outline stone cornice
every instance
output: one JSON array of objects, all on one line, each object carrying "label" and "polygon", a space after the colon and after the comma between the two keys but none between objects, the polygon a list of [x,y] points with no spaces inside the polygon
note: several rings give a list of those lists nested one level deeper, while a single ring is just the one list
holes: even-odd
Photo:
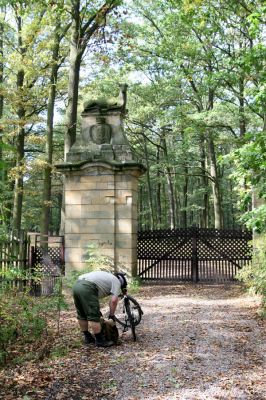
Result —
[{"label": "stone cornice", "polygon": [[126,171],[131,170],[129,171],[134,171],[134,176],[141,176],[146,172],[147,168],[142,164],[134,161],[116,162],[118,161],[99,160],[91,162],[84,160],[85,161],[73,162],[71,163],[67,162],[59,164],[55,164],[55,168],[56,168],[58,172],[65,174],[69,172],[76,171],[86,170],[94,168],[103,168],[108,169],[119,172]]}]

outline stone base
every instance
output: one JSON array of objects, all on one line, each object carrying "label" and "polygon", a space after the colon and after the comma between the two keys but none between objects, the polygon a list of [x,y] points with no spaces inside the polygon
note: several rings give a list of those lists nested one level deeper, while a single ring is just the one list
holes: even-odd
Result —
[{"label": "stone base", "polygon": [[136,275],[137,263],[137,213],[138,177],[145,171],[140,164],[118,164],[112,165],[102,162],[100,163],[83,163],[76,165],[66,164],[56,167],[65,174],[65,251],[66,273],[76,270],[88,270],[88,253],[94,253],[95,266],[97,269],[97,262],[103,262],[106,256],[108,264],[112,264],[115,271],[122,270],[129,275]]}]

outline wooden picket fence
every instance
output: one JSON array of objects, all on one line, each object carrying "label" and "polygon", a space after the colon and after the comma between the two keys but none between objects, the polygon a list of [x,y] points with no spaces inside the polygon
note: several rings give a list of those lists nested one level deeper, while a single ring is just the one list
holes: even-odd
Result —
[{"label": "wooden picket fence", "polygon": [[5,239],[0,240],[0,272],[4,272],[12,269],[22,269],[24,270],[28,268],[29,241],[26,232],[22,231],[18,233],[12,231]]},{"label": "wooden picket fence", "polygon": [[[60,236],[50,236],[42,237],[37,233],[27,233],[23,231],[18,234],[11,232],[6,239],[0,241],[0,281],[1,287],[10,287],[19,291],[27,290],[32,294],[37,296],[44,295],[49,295],[53,293],[55,286],[64,274],[64,237]],[[42,275],[41,279],[37,281],[31,278],[19,277],[21,272],[28,273],[33,277],[37,273]]]}]

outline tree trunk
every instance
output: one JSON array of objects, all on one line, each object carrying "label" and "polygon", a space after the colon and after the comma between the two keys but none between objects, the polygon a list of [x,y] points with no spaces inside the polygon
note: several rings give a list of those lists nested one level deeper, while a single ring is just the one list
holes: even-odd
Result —
[{"label": "tree trunk", "polygon": [[[207,140],[209,160],[210,160],[210,173],[212,180],[213,205],[214,207],[214,224],[216,229],[222,229],[223,225],[222,220],[222,209],[221,204],[220,187],[219,183],[217,163],[216,158],[216,153],[212,134],[209,130]],[[214,102],[214,92],[212,88],[209,88],[208,99],[208,110],[212,110]],[[212,72],[212,68],[213,67],[209,66],[209,71]]]},{"label": "tree trunk", "polygon": [[188,168],[185,166],[183,170],[184,176],[184,182],[182,190],[183,192],[183,201],[181,215],[181,227],[183,228],[187,228],[187,215],[188,197],[188,182],[189,184],[188,177]]},{"label": "tree trunk", "polygon": [[161,228],[162,226],[162,213],[161,194],[161,180],[159,168],[160,160],[160,150],[158,146],[157,151],[156,159],[157,165],[157,170],[156,174],[157,178],[156,193],[156,201],[157,205],[156,209],[157,219],[157,228]]},{"label": "tree trunk", "polygon": [[[0,59],[1,57],[0,64],[0,85],[1,89],[3,85],[3,75],[4,71],[3,56],[3,41],[4,27],[3,23],[0,23]],[[0,161],[3,161],[3,153],[2,149],[3,139],[2,140],[3,130],[1,126],[0,129]],[[0,118],[4,117],[3,116],[3,109],[4,99],[3,94],[0,94]],[[2,184],[4,184],[5,178],[5,171],[4,167],[0,167],[0,180]]]},{"label": "tree trunk", "polygon": [[[43,245],[47,241],[47,237],[49,233],[50,214],[51,208],[51,187],[52,181],[51,177],[53,157],[53,132],[54,114],[54,110],[56,94],[56,86],[57,82],[59,65],[58,62],[60,42],[60,38],[58,32],[58,25],[55,29],[55,40],[53,50],[52,65],[52,69],[50,79],[50,85],[48,102],[47,109],[47,128],[46,151],[46,164],[44,172],[43,193],[43,200],[41,216],[41,240],[43,241]],[[45,247],[47,247],[47,242]]]},{"label": "tree trunk", "polygon": [[171,229],[175,228],[176,224],[175,217],[175,202],[174,189],[171,175],[171,171],[169,167],[167,167],[166,170],[167,185],[168,189],[169,207],[169,211],[170,225]]},{"label": "tree trunk", "polygon": [[68,91],[68,103],[66,115],[66,127],[67,129],[65,139],[65,160],[66,156],[76,139],[77,110],[78,102],[79,79],[80,73],[81,60],[83,53],[79,48],[80,34],[80,28],[79,1],[74,1],[76,2],[72,2],[73,6],[73,14],[74,16],[71,27],[70,51],[69,62],[69,68]]},{"label": "tree trunk", "polygon": [[213,196],[214,214],[214,224],[216,229],[222,229],[223,225],[222,221],[221,200],[220,196],[219,179],[218,177],[217,166],[215,148],[213,140],[211,133],[209,133],[209,136],[207,140],[208,144],[208,149],[210,165],[210,173],[212,180],[212,192]]},{"label": "tree trunk", "polygon": [[172,229],[176,226],[175,215],[175,204],[174,187],[172,179],[171,169],[168,164],[169,160],[168,159],[168,154],[166,141],[164,137],[162,139],[162,143],[166,160],[166,165],[165,172],[166,170],[167,189],[169,204],[169,218],[170,228]]},{"label": "tree trunk", "polygon": [[143,209],[143,189],[141,184],[139,191],[139,195],[138,208],[138,228],[139,230],[143,230],[143,219],[142,215]]},{"label": "tree trunk", "polygon": [[147,181],[148,197],[148,201],[150,213],[151,229],[154,229],[155,223],[154,210],[153,201],[152,200],[153,194],[150,176],[149,169],[149,162],[148,155],[147,144],[145,138],[144,139],[144,149],[146,162],[147,170],[146,175]]},{"label": "tree trunk", "polygon": [[200,222],[200,226],[203,228],[207,228],[208,226],[208,197],[208,179],[206,174],[207,170],[207,160],[205,148],[205,140],[203,135],[201,135],[200,146],[200,162],[202,174],[201,182],[201,186],[204,188],[203,201],[203,208],[201,214]]},{"label": "tree trunk", "polygon": [[[189,182],[188,175],[189,171],[187,165],[185,165],[183,169],[184,179],[183,188],[182,186],[183,200],[183,204],[181,204],[181,227],[183,228],[187,228],[187,217],[188,197],[188,188]],[[182,139],[183,144],[185,140],[185,135],[183,130],[181,133]],[[185,163],[187,163],[187,159],[185,159]]]},{"label": "tree trunk", "polygon": [[[23,172],[19,170],[23,168],[24,154],[24,150],[25,132],[24,128],[18,128],[18,134],[16,140],[16,152],[17,156],[16,161],[16,167],[18,168],[17,175],[15,181],[14,192],[13,215],[13,229],[18,232],[21,230],[22,207],[23,203]],[[21,118],[23,114],[20,113]]]},{"label": "tree trunk", "polygon": [[240,76],[239,83],[239,121],[240,137],[244,136],[246,132],[245,109],[244,106],[244,87],[245,89],[244,78]]},{"label": "tree trunk", "polygon": [[[24,154],[25,132],[24,126],[20,123],[26,120],[25,119],[26,112],[23,104],[23,100],[21,99],[19,108],[18,106],[17,115],[20,122],[17,134],[15,148],[16,146],[16,169],[17,167],[14,189],[13,216],[13,229],[19,232],[21,229],[22,205],[23,205],[23,172]],[[18,40],[18,45],[20,52],[22,60],[25,56],[26,50],[25,46],[23,46],[22,37],[22,20],[20,16],[17,16]],[[23,96],[23,90],[24,84],[25,72],[22,67],[17,74],[17,83],[18,97]]]},{"label": "tree trunk", "polygon": [[109,12],[119,5],[120,0],[109,0],[101,7],[93,13],[83,25],[82,24],[80,12],[80,0],[71,0],[72,7],[71,10],[72,17],[69,60],[70,64],[69,70],[68,93],[68,104],[66,116],[66,124],[67,128],[65,140],[65,158],[76,139],[76,133],[78,98],[79,84],[80,68],[83,55],[92,36],[98,31],[99,27],[104,25],[106,21],[106,17]]}]

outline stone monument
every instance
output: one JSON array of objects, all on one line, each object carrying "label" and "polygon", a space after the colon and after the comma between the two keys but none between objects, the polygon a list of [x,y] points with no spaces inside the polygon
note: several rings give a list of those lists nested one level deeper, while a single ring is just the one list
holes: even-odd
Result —
[{"label": "stone monument", "polygon": [[144,166],[134,160],[130,146],[124,132],[123,121],[126,111],[126,95],[127,85],[121,85],[120,94],[122,101],[113,102],[102,100],[91,101],[84,104],[84,110],[81,115],[82,119],[81,131],[66,157],[66,162],[56,165],[57,170],[61,172],[65,178],[64,192],[65,198],[65,251],[66,273],[75,270],[83,270],[87,267],[85,262],[89,246],[94,245],[102,256],[106,256],[113,261],[116,271],[122,264],[128,274],[135,276],[137,271],[137,217],[138,179],[145,171]]}]

